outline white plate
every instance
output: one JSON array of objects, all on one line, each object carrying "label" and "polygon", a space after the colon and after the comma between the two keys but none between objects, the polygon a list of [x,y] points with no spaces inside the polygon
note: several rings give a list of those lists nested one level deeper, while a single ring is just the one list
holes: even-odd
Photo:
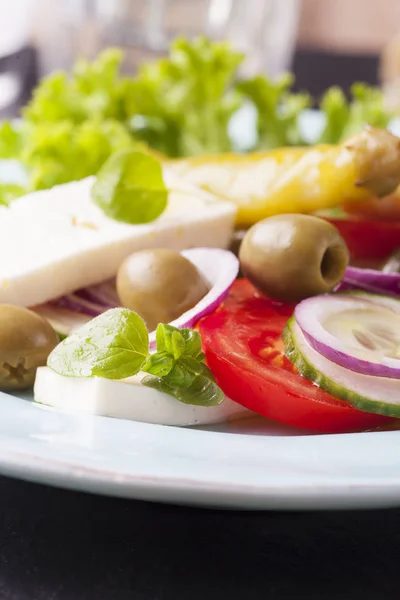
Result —
[{"label": "white plate", "polygon": [[226,508],[251,509],[297,509],[356,508],[400,506],[400,431],[325,436],[301,435],[293,429],[253,422],[231,425],[230,429],[258,432],[265,435],[185,429],[144,424],[102,417],[90,417],[44,409],[22,398],[1,394],[0,445],[0,473],[28,480],[95,493],[147,500]]}]

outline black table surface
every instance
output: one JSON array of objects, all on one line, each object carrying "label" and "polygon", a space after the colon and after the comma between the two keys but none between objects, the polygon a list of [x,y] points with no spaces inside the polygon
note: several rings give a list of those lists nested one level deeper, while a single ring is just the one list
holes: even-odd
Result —
[{"label": "black table surface", "polygon": [[99,497],[57,489],[0,477],[0,600],[158,600],[271,599],[344,600],[361,597],[365,600],[398,598],[400,586],[400,510],[347,512],[263,513],[212,511]]}]

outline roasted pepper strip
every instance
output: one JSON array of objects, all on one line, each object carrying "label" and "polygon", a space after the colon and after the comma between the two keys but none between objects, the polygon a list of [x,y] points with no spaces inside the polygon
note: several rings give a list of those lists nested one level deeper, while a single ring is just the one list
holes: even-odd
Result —
[{"label": "roasted pepper strip", "polygon": [[281,213],[309,213],[338,206],[346,202],[356,202],[375,195],[382,196],[391,193],[400,183],[400,139],[387,131],[366,127],[363,131],[344,143],[336,146],[322,145],[309,148],[283,148],[264,153],[255,153],[247,155],[223,155],[214,157],[180,160],[172,162],[172,168],[188,180],[221,197],[233,201],[238,207],[237,226],[249,226],[263,218]]}]

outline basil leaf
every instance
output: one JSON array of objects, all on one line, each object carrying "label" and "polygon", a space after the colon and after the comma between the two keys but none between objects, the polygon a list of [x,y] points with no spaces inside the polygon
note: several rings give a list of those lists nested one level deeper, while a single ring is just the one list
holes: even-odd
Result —
[{"label": "basil leaf", "polygon": [[174,327],[168,324],[161,323],[157,326],[156,333],[156,341],[157,351],[166,351],[173,354],[173,346],[172,337],[175,331],[181,334],[181,331]]},{"label": "basil leaf", "polygon": [[110,218],[130,224],[144,224],[155,220],[161,215],[167,206],[168,192],[163,180],[161,164],[158,160],[148,154],[131,150],[122,150],[110,156],[98,173],[96,181],[92,189],[92,196],[94,201],[104,212]]},{"label": "basil leaf", "polygon": [[171,342],[170,337],[167,332],[168,325],[163,324],[159,324],[156,329],[156,343],[157,351],[161,352],[165,351],[169,352],[172,350],[172,346]]},{"label": "basil leaf", "polygon": [[97,376],[112,379],[122,379],[138,373],[148,356],[148,332],[144,323],[140,316],[126,308],[117,308],[109,310],[91,321],[62,342],[53,350],[48,359],[47,364],[50,368],[61,375],[75,377],[90,377]]},{"label": "basil leaf", "polygon": [[186,369],[197,375],[198,374],[202,374],[206,376],[211,380],[215,381],[214,375],[210,369],[202,362],[197,359],[190,357],[185,356],[180,359],[180,364]]},{"label": "basil leaf", "polygon": [[177,330],[172,333],[171,342],[172,340],[172,349],[173,355],[175,360],[177,360],[184,354],[185,350],[185,340],[181,334],[178,330]]},{"label": "basil leaf", "polygon": [[224,399],[224,394],[217,384],[204,375],[196,375],[190,386],[185,388],[171,385],[162,378],[147,376],[142,380],[142,384],[172,396],[177,400],[183,403],[209,407],[218,405],[222,403]]},{"label": "basil leaf", "polygon": [[188,368],[186,364],[181,360],[177,360],[173,366],[173,367],[168,375],[164,377],[165,382],[169,385],[173,387],[179,387],[186,388],[190,386],[193,382],[196,376],[196,372]]},{"label": "basil leaf", "polygon": [[185,341],[185,354],[190,356],[197,357],[202,354],[202,342],[200,334],[198,331],[191,329],[181,329],[180,332]]},{"label": "basil leaf", "polygon": [[174,365],[174,360],[172,356],[167,352],[163,351],[164,352],[158,352],[149,356],[146,361],[141,370],[143,371],[159,377],[163,377],[169,374]]},{"label": "basil leaf", "polygon": [[203,352],[201,352],[195,357],[197,361],[201,362],[205,362],[206,356]]}]

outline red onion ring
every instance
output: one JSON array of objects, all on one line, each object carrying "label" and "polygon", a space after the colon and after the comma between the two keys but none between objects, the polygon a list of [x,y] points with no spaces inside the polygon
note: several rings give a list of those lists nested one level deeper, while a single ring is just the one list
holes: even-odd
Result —
[{"label": "red onion ring", "polygon": [[347,267],[341,283],[335,290],[342,291],[352,289],[364,290],[371,293],[389,295],[395,297],[400,297],[400,273],[387,273],[378,270],[353,267]]},{"label": "red onion ring", "polygon": [[[212,248],[193,248],[180,253],[194,265],[209,284],[210,290],[203,299],[192,308],[170,323],[173,326],[180,329],[185,328],[192,328],[195,323],[202,317],[208,314],[214,310],[220,305],[227,295],[239,272],[239,261],[233,253],[227,250]],[[150,334],[150,348],[154,348],[155,344],[155,331]]]},{"label": "red onion ring", "polygon": [[347,344],[339,338],[328,331],[324,325],[328,317],[346,310],[357,311],[376,309],[380,307],[391,311],[400,317],[400,300],[388,297],[354,292],[356,293],[328,294],[306,299],[297,305],[294,312],[295,319],[310,346],[320,354],[332,362],[360,374],[391,378],[400,379],[400,360],[376,353],[364,345],[357,344],[356,336]]}]

